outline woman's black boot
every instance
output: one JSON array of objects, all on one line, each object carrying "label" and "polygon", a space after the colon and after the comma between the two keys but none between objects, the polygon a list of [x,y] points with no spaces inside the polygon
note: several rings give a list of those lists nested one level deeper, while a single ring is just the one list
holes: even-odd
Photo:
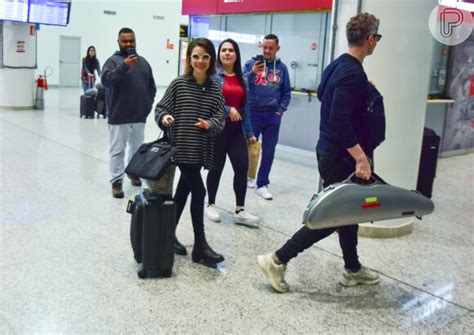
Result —
[{"label": "woman's black boot", "polygon": [[224,262],[224,257],[220,254],[219,254],[212,250],[205,238],[205,234],[200,236],[196,236],[194,246],[192,253],[192,258],[193,262],[202,263],[206,265],[213,265],[220,262]]},{"label": "woman's black boot", "polygon": [[179,255],[183,255],[183,256],[187,255],[187,251],[185,247],[179,242],[177,238],[175,238],[175,254]]}]

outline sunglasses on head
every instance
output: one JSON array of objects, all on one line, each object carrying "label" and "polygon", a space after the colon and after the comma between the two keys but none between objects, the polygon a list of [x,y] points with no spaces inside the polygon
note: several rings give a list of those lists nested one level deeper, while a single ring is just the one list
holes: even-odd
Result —
[{"label": "sunglasses on head", "polygon": [[209,62],[211,60],[211,56],[207,54],[206,54],[201,57],[198,54],[194,54],[191,56],[192,60],[197,61],[201,60],[205,62]]}]

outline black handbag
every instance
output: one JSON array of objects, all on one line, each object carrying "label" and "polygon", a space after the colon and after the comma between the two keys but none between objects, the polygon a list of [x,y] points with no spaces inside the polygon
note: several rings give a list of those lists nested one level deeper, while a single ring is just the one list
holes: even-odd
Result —
[{"label": "black handbag", "polygon": [[165,174],[169,167],[174,161],[174,155],[176,154],[177,150],[174,145],[172,127],[173,129],[173,125],[165,130],[164,136],[153,142],[142,144],[132,158],[124,171],[129,175],[155,181],[160,179]]}]

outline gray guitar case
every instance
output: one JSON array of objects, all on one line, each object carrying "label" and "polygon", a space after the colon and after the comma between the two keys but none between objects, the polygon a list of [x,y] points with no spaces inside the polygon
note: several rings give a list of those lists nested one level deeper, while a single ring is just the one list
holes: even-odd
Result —
[{"label": "gray guitar case", "polygon": [[343,182],[332,184],[313,196],[303,215],[303,224],[312,229],[332,228],[360,223],[395,219],[415,216],[420,219],[424,215],[432,213],[434,209],[434,204],[430,199],[418,192],[390,185],[373,173],[369,183],[358,183],[353,173]]}]

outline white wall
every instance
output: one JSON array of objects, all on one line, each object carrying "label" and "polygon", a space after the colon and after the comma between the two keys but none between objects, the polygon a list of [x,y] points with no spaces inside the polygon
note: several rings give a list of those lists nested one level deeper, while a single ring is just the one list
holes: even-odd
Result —
[{"label": "white wall", "polygon": [[[179,24],[188,24],[188,16],[181,16],[181,0],[127,1],[104,0],[100,1],[82,0],[73,0],[72,5],[70,23],[67,27],[41,26],[38,35],[38,71],[42,72],[45,67],[50,66],[54,69],[54,74],[48,78],[48,85],[59,85],[59,47],[60,35],[77,36],[81,37],[81,58],[85,56],[87,47],[93,44],[96,48],[98,57],[102,65],[119,48],[116,41],[118,31],[123,27],[130,27],[136,32],[137,51],[149,61],[152,67],[157,85],[168,85],[171,80],[177,76],[178,68]],[[116,16],[104,15],[103,10],[116,11]],[[174,50],[166,49],[167,39],[174,44]],[[164,20],[153,19],[153,15],[164,16]]]},{"label": "white wall", "polygon": [[380,19],[379,33],[383,35],[373,55],[366,58],[364,62],[364,67],[370,80],[374,82],[384,96],[387,123],[386,140],[375,152],[375,168],[381,175],[386,176],[387,181],[399,186],[415,189],[417,178],[430,77],[432,54],[434,40],[428,28],[428,21],[430,13],[437,4],[436,0],[362,0],[362,10],[372,13]]}]

